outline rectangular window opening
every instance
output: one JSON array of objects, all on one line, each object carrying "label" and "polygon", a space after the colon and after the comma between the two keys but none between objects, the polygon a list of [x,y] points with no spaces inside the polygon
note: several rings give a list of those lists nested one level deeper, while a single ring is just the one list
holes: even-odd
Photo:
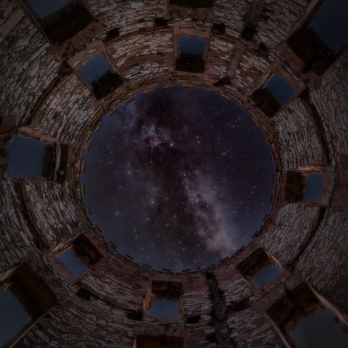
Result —
[{"label": "rectangular window opening", "polygon": [[65,266],[76,278],[80,276],[87,268],[83,263],[75,254],[72,250],[66,250],[66,251],[59,255],[58,258]]},{"label": "rectangular window opening", "polygon": [[58,41],[63,41],[73,36],[78,32],[85,28],[93,19],[90,14],[80,1],[76,0],[57,0],[53,1],[41,0],[22,0],[26,1],[31,9],[35,14],[49,39],[54,43]]},{"label": "rectangular window opening", "polygon": [[252,282],[255,288],[259,288],[271,282],[282,272],[282,268],[278,266],[274,259],[270,256],[262,249],[257,249],[236,267],[246,279]]},{"label": "rectangular window opening", "polygon": [[180,302],[182,295],[182,283],[176,282],[157,281],[153,281],[152,284],[150,296],[145,302],[145,310],[148,315],[162,317],[178,317],[180,314]]},{"label": "rectangular window opening", "polygon": [[283,104],[287,102],[294,94],[295,93],[295,89],[283,78],[278,75],[274,74],[267,84],[267,87],[273,95],[279,102]]},{"label": "rectangular window opening", "polygon": [[298,348],[323,348],[328,347],[343,348],[348,347],[348,334],[347,327],[337,319],[336,315],[327,309],[322,309],[308,317],[302,318],[295,330],[290,333],[290,336],[292,340]]},{"label": "rectangular window opening", "polygon": [[274,117],[281,107],[281,103],[266,86],[255,91],[254,91],[250,98],[253,100],[257,107],[259,107],[267,117]]},{"label": "rectangular window opening", "polygon": [[0,345],[1,347],[12,338],[24,327],[30,323],[37,316],[35,312],[37,311],[32,302],[26,298],[21,287],[14,282],[11,282],[8,287],[0,291]]},{"label": "rectangular window opening", "polygon": [[103,258],[102,254],[98,251],[94,245],[84,235],[80,235],[70,243],[69,247],[65,249],[59,253],[58,258],[73,275],[76,279],[89,268],[95,264]]},{"label": "rectangular window opening", "polygon": [[252,282],[256,288],[258,288],[269,283],[274,279],[280,274],[282,270],[279,266],[272,264],[270,264],[256,275],[252,278]]},{"label": "rectangular window opening", "polygon": [[117,73],[113,72],[103,53],[100,53],[91,59],[84,65],[78,70],[87,83],[92,87],[93,92],[97,99],[100,99],[105,97],[121,86],[123,83],[122,79]]},{"label": "rectangular window opening", "polygon": [[136,337],[136,339],[133,348],[164,348],[162,347],[171,348],[184,348],[184,340],[182,337],[168,336],[164,335],[158,336],[144,335],[140,335]]},{"label": "rectangular window opening", "polygon": [[286,343],[299,348],[320,348],[333,347],[342,348],[348,346],[348,333],[347,328],[334,312],[327,308],[325,304],[321,302],[315,292],[305,282],[291,291],[287,290],[287,294],[271,306],[266,312],[282,333],[282,338]]},{"label": "rectangular window opening", "polygon": [[39,276],[25,263],[1,277],[0,278],[0,346],[7,344],[12,346],[23,333],[27,330],[45,313],[56,303],[56,298],[52,292]]},{"label": "rectangular window opening", "polygon": [[306,186],[306,189],[305,200],[311,202],[320,202],[324,176],[322,172],[315,172],[317,173],[312,173],[308,174]]},{"label": "rectangular window opening", "polygon": [[179,315],[179,303],[178,301],[174,301],[162,299],[157,299],[152,302],[152,306],[150,310],[146,312],[148,315],[160,317],[178,317]]},{"label": "rectangular window opening", "polygon": [[302,169],[287,171],[287,177],[285,189],[285,201],[289,203],[306,202],[311,202],[320,204],[323,203],[322,196],[322,190],[324,182],[324,173],[318,170],[321,169],[308,169],[310,170]]},{"label": "rectangular window opening", "polygon": [[197,37],[179,36],[179,56],[176,62],[176,70],[181,71],[197,73],[202,73],[205,69],[205,65],[203,57],[205,49],[205,40],[201,37]]},{"label": "rectangular window opening", "polygon": [[346,14],[348,11],[348,0],[342,0],[336,1],[334,0],[326,0],[319,8],[317,7],[309,17],[302,27],[289,38],[288,43],[294,53],[300,57],[305,64],[304,72],[313,70],[316,74],[320,75],[324,73],[327,69],[348,44],[348,22],[346,19]]},{"label": "rectangular window opening", "polygon": [[54,43],[60,41],[65,41],[85,28],[93,19],[81,1],[77,0],[59,0],[55,1],[37,0],[21,0],[25,2],[35,15],[42,28],[45,32],[49,40]]},{"label": "rectangular window opening", "polygon": [[348,7],[348,0],[326,0],[322,5],[316,15],[314,19],[309,26],[331,50],[336,51],[341,50],[348,42],[348,23],[347,19]]},{"label": "rectangular window opening", "polygon": [[29,178],[34,177],[38,178],[43,177],[49,180],[53,180],[54,176],[55,162],[55,147],[50,144],[46,144],[30,138],[14,135],[11,142],[9,150],[9,158],[8,167],[6,173],[6,177],[9,179],[16,177]]}]

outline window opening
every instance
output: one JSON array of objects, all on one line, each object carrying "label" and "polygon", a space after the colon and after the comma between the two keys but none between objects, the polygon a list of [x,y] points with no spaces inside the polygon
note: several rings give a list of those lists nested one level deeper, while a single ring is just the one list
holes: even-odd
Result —
[{"label": "window opening", "polygon": [[339,322],[335,314],[326,309],[318,312],[307,318],[302,319],[294,331],[290,333],[290,336],[298,348],[325,348],[327,347],[344,348],[348,346],[348,333],[343,323]]},{"label": "window opening", "polygon": [[204,72],[205,66],[203,58],[205,47],[205,40],[201,37],[197,37],[179,36],[179,57],[176,62],[176,70],[189,72],[193,72],[197,73]]},{"label": "window opening", "polygon": [[71,250],[68,250],[58,256],[59,260],[63,263],[76,278],[80,276],[87,268],[82,262]]},{"label": "window opening", "polygon": [[9,180],[14,177],[44,177],[49,180],[53,179],[54,171],[55,150],[53,146],[28,138],[15,135],[11,142],[9,152],[9,161],[8,168],[6,172],[6,176]]},{"label": "window opening", "polygon": [[202,57],[204,52],[205,41],[203,38],[199,37],[192,37],[180,36],[179,38],[179,42],[180,56],[184,57],[188,57],[192,56],[197,57]]},{"label": "window opening", "polygon": [[31,7],[44,22],[47,26],[54,25],[58,24],[61,20],[64,20],[64,17],[69,16],[73,12],[77,5],[75,1],[71,0],[57,0],[53,1],[41,0],[27,0]]},{"label": "window opening", "polygon": [[271,264],[261,271],[256,275],[252,278],[252,282],[256,288],[258,288],[264,285],[269,283],[276,277],[281,273],[282,269],[279,267],[273,264]]},{"label": "window opening", "polygon": [[266,116],[273,117],[278,112],[282,105],[286,103],[295,93],[295,88],[290,85],[285,79],[275,74],[271,78],[266,85],[254,91],[251,97],[258,107],[263,111]]},{"label": "window opening", "polygon": [[177,301],[173,301],[162,299],[157,299],[153,301],[151,309],[146,313],[149,315],[161,317],[177,317],[179,314],[179,302]]},{"label": "window opening", "polygon": [[278,264],[274,258],[266,253],[267,252],[260,248],[256,250],[236,267],[247,280],[252,282],[255,287],[258,288],[270,283],[272,281],[282,272],[282,268]]},{"label": "window opening", "polygon": [[278,75],[273,75],[273,76],[269,81],[267,84],[267,87],[271,92],[277,100],[283,104],[287,102],[294,94],[295,93],[295,89],[289,84],[288,84],[286,80]]},{"label": "window opening", "polygon": [[40,20],[44,30],[49,39],[53,42],[66,39],[74,35],[92,21],[92,18],[88,11],[82,5],[78,0],[57,0],[53,1],[41,0],[26,0],[32,10]]},{"label": "window opening", "polygon": [[[75,277],[79,277],[82,273],[102,259],[103,257],[102,255],[97,249],[88,239],[88,238],[81,234],[74,240],[65,244],[62,251],[58,250],[58,258]],[[65,246],[68,245],[68,247]]]},{"label": "window opening", "polygon": [[321,6],[315,15],[311,15],[303,26],[289,38],[288,43],[296,55],[301,58],[305,65],[304,72],[313,70],[317,74],[321,76],[337,57],[339,52],[341,52],[348,43],[348,23],[346,20],[346,14],[348,11],[348,0],[326,0]]},{"label": "window opening", "polygon": [[347,19],[348,7],[348,0],[326,0],[320,8],[314,19],[311,23],[309,27],[333,50],[337,51],[343,48],[348,42],[348,23]]},{"label": "window opening", "polygon": [[348,343],[348,336],[347,327],[343,321],[344,317],[333,308],[327,301],[323,299],[306,283],[303,283],[292,290],[286,290],[286,295],[274,303],[266,312],[280,331],[282,339],[291,347],[306,348],[342,347],[347,347]]},{"label": "window opening", "polygon": [[16,284],[13,281],[6,289],[0,290],[0,347],[1,347],[12,338],[26,325],[30,323],[34,316],[35,310],[34,308],[30,308],[30,302],[27,301],[26,305],[23,304],[23,298],[22,289]]},{"label": "window opening", "polygon": [[307,178],[306,190],[306,194],[305,197],[306,201],[315,202],[320,202],[324,176],[323,173],[318,172],[316,173],[310,173]]},{"label": "window opening", "polygon": [[117,74],[113,72],[110,66],[105,57],[102,53],[100,53],[91,59],[84,65],[78,70],[82,76],[91,86],[95,95],[98,99],[105,97],[123,84],[122,78]]},{"label": "window opening", "polygon": [[287,175],[287,179],[285,189],[285,201],[289,203],[304,202],[312,202],[325,204],[323,199],[322,201],[322,189],[324,181],[324,172],[314,171],[310,172],[306,170],[297,169],[297,170],[288,171]]},{"label": "window opening", "polygon": [[28,330],[44,314],[56,303],[56,297],[43,280],[30,268],[28,264],[24,263],[12,270],[0,276],[0,346],[7,344],[12,347],[22,334]]},{"label": "window opening", "polygon": [[147,297],[145,300],[145,304],[144,309],[146,313],[153,316],[164,317],[178,317],[180,314],[180,303],[182,295],[182,283],[176,282],[157,281],[153,281],[152,283],[151,292],[150,290]]}]

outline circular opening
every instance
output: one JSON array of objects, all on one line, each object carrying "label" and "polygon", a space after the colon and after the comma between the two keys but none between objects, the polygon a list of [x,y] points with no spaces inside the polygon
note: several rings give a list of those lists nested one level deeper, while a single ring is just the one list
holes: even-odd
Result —
[{"label": "circular opening", "polygon": [[157,88],[150,94],[137,94],[132,102],[118,105],[117,111],[112,116],[106,115],[102,120],[102,127],[91,135],[92,146],[84,155],[86,170],[80,177],[85,186],[84,202],[91,211],[90,221],[99,227],[105,239],[114,243],[120,253],[132,256],[136,262],[150,265],[157,270],[163,268],[177,271],[207,267],[223,258],[230,256],[241,247],[249,244],[254,233],[261,227],[264,218],[271,208],[270,199],[274,192],[273,178],[275,167],[271,160],[271,149],[264,139],[262,129],[254,125],[248,112],[240,107],[233,100],[226,101],[218,94],[196,87],[186,90],[178,85],[169,89]]}]

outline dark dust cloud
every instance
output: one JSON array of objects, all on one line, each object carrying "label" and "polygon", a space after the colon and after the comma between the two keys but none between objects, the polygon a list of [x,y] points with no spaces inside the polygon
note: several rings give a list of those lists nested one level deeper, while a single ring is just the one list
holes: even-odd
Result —
[{"label": "dark dust cloud", "polygon": [[156,88],[152,94],[138,94],[131,103],[118,105],[117,113],[103,117],[101,129],[91,135],[92,147],[85,153],[86,171],[80,176],[86,191],[84,202],[92,212],[91,221],[100,228],[106,240],[114,242],[120,253],[132,256],[136,262],[150,264],[156,269],[167,268],[177,271],[188,268],[207,267],[223,258],[231,255],[242,246],[249,244],[252,235],[261,227],[264,216],[271,210],[270,198],[274,191],[273,178],[275,167],[270,158],[271,150],[269,145],[264,142],[262,130],[251,122],[251,116],[234,102],[223,100],[219,95],[197,87],[187,90],[178,85],[170,89]]}]

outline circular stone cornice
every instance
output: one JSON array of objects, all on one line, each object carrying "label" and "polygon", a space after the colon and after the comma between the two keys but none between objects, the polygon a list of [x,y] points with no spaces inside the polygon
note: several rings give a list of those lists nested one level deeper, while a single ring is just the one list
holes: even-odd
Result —
[{"label": "circular stone cornice", "polygon": [[[101,118],[108,114],[110,115],[116,112],[118,103],[131,101],[137,93],[151,93],[156,86],[160,86],[166,88],[170,88],[175,80],[178,85],[178,77],[174,76],[144,80],[139,85],[138,81],[133,83],[129,82],[125,86],[121,86],[117,91],[117,96],[108,101],[108,107],[93,118],[85,127],[81,133],[75,147],[74,151],[69,158],[69,190],[74,191],[72,196],[76,203],[85,212],[87,220],[90,213],[88,207],[85,207],[82,198],[84,191],[84,185],[80,183],[80,176],[85,168],[85,164],[82,159],[84,153],[91,145],[90,137],[93,131],[98,131],[101,126]],[[256,109],[251,106],[254,112],[251,112],[252,116],[252,121],[263,129],[265,141],[270,144],[272,151],[272,160],[276,166],[276,173],[273,179],[276,184],[275,193],[272,198],[273,205],[272,210],[265,218],[262,225],[259,230],[255,232],[253,239],[250,243],[223,260],[224,264],[229,259],[233,259],[254,242],[256,238],[266,231],[272,224],[275,221],[279,207],[284,206],[284,202],[280,194],[284,189],[286,179],[283,173],[280,149],[276,133],[273,128],[272,122]],[[190,75],[181,81],[187,89],[195,85],[202,86],[194,83],[190,84]],[[212,92],[219,92],[220,87],[210,86]],[[219,266],[214,264],[203,270],[210,270],[214,269]],[[185,270],[185,273],[190,272],[198,272],[195,270]],[[232,99],[233,97],[228,98],[225,93],[225,100]],[[133,259],[126,257],[127,262]],[[98,234],[102,233],[97,228]],[[200,267],[197,271],[201,272]],[[207,88],[205,84],[202,85]]]}]

